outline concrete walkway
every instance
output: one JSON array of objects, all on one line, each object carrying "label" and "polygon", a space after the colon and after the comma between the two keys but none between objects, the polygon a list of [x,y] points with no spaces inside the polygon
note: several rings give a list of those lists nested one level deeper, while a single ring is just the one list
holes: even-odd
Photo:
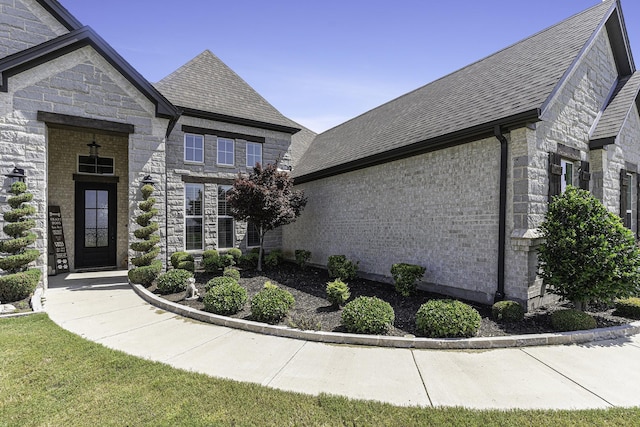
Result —
[{"label": "concrete walkway", "polygon": [[461,351],[382,348],[326,344],[258,334],[194,321],[159,309],[143,301],[127,283],[126,272],[80,273],[50,277],[44,309],[53,321],[62,327],[87,339],[133,355],[168,364],[174,367],[218,377],[256,383],[279,389],[316,395],[326,393],[399,405],[438,406],[457,406],[505,409],[518,408],[567,409],[603,408],[615,406],[640,406],[640,336],[580,345]]}]

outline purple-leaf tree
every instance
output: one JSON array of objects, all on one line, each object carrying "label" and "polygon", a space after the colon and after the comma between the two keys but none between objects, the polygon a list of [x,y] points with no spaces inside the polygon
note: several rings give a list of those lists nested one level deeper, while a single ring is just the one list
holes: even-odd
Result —
[{"label": "purple-leaf tree", "polygon": [[253,223],[258,228],[260,237],[260,245],[258,263],[258,271],[262,271],[262,263],[264,236],[269,231],[281,226],[294,222],[301,213],[307,202],[303,191],[293,189],[293,180],[289,173],[277,170],[276,164],[268,164],[263,168],[258,162],[249,175],[239,174],[235,181],[232,189],[228,192],[227,201],[231,209],[231,213],[234,219]]}]

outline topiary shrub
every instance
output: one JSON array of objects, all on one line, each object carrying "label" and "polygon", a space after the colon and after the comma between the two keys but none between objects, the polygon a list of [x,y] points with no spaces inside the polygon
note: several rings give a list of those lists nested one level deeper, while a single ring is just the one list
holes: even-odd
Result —
[{"label": "topiary shrub", "polygon": [[230,277],[238,281],[240,280],[240,271],[237,269],[233,267],[226,267],[223,272],[223,276],[228,277]]},{"label": "topiary shrub", "polygon": [[141,189],[143,201],[138,204],[139,208],[142,212],[136,219],[136,223],[141,227],[134,231],[134,236],[143,242],[134,242],[129,246],[132,250],[143,253],[133,258],[132,257],[131,262],[135,267],[128,272],[129,281],[133,283],[140,284],[147,287],[151,285],[155,279],[159,275],[163,268],[162,262],[156,258],[160,252],[160,248],[156,246],[160,239],[156,233],[159,227],[157,222],[151,220],[159,211],[154,207],[156,200],[151,196],[154,191],[153,185],[146,184]]},{"label": "topiary shrub", "polygon": [[299,267],[303,269],[306,268],[307,264],[311,257],[311,252],[307,250],[295,250],[294,253],[296,262]]},{"label": "topiary shrub", "polygon": [[342,313],[341,322],[348,332],[366,334],[385,334],[391,327],[395,319],[395,314],[391,305],[385,301],[375,297],[360,296],[345,305]]},{"label": "topiary shrub", "polygon": [[625,227],[618,216],[608,211],[603,204],[587,191],[570,186],[563,194],[554,198],[542,223],[539,228],[544,241],[538,249],[540,274],[549,291],[573,302],[576,308],[582,310],[590,301],[611,302],[617,298],[626,298],[640,293],[640,250],[636,245],[633,232]]},{"label": "topiary shrub", "polygon": [[233,283],[237,283],[237,280],[234,278],[226,276],[219,276],[221,277],[216,277],[208,281],[205,285],[205,291],[208,291],[207,292],[214,287],[224,284]]},{"label": "topiary shrub", "polygon": [[524,308],[518,302],[506,300],[497,302],[492,306],[492,318],[498,321],[513,322],[518,322],[523,320],[525,312]]},{"label": "topiary shrub", "polygon": [[393,264],[391,268],[391,273],[393,278],[396,291],[406,298],[417,290],[417,282],[424,274],[426,270],[424,267],[416,265],[404,263],[399,263],[397,264]]},{"label": "topiary shrub", "polygon": [[333,281],[328,283],[326,288],[326,292],[327,298],[333,305],[338,307],[344,304],[348,300],[351,295],[348,285],[339,279]]},{"label": "topiary shrub", "polygon": [[40,250],[27,248],[36,241],[37,235],[29,230],[35,226],[35,220],[27,218],[36,213],[36,209],[28,203],[33,200],[33,195],[27,191],[27,185],[23,182],[14,182],[9,192],[13,195],[7,198],[7,202],[12,209],[3,214],[6,224],[2,230],[11,238],[0,242],[0,252],[7,254],[0,258],[0,268],[9,274],[0,276],[0,302],[14,302],[28,297],[36,288],[41,278],[41,270],[37,268],[28,268],[29,264],[38,259],[40,255]]},{"label": "topiary shrub", "polygon": [[255,295],[251,301],[251,313],[254,319],[258,321],[273,324],[277,323],[286,316],[289,310],[293,307],[295,300],[291,293],[272,284],[268,281],[262,290]]},{"label": "topiary shrub", "polygon": [[427,337],[440,338],[469,337],[476,335],[481,323],[481,317],[477,310],[469,305],[456,300],[445,299],[443,300],[431,300],[421,305],[416,315],[416,328],[419,334]]},{"label": "topiary shrub", "polygon": [[583,311],[571,309],[566,309],[553,312],[550,317],[551,325],[554,330],[561,332],[566,331],[587,330],[596,328],[597,326],[596,320],[591,316]]},{"label": "topiary shrub", "polygon": [[347,259],[345,255],[332,255],[328,257],[328,261],[327,265],[328,273],[330,278],[338,278],[342,280],[347,282],[356,278],[357,274],[358,266],[359,262],[353,262]]},{"label": "topiary shrub", "polygon": [[237,263],[242,254],[241,250],[237,248],[232,248],[227,251],[227,254],[232,256],[235,264],[236,263]]},{"label": "topiary shrub", "polygon": [[619,300],[615,302],[615,310],[614,314],[619,316],[626,317],[633,319],[640,319],[640,298],[636,297],[632,297],[625,299]]},{"label": "topiary shrub", "polygon": [[156,280],[156,287],[161,294],[167,294],[185,291],[187,287],[186,283],[188,279],[193,277],[192,272],[182,269],[174,269],[160,275]]},{"label": "topiary shrub", "polygon": [[228,281],[215,286],[208,290],[203,299],[204,307],[205,311],[223,315],[231,315],[240,311],[245,304],[248,298],[247,291],[235,281]]},{"label": "topiary shrub", "polygon": [[270,268],[274,268],[278,266],[282,261],[284,258],[283,252],[280,250],[272,250],[269,254],[265,256],[265,260],[264,261],[266,266]]},{"label": "topiary shrub", "polygon": [[194,272],[195,268],[195,264],[193,255],[187,252],[183,251],[179,251],[171,255],[170,261],[174,269],[181,269],[190,271]]}]

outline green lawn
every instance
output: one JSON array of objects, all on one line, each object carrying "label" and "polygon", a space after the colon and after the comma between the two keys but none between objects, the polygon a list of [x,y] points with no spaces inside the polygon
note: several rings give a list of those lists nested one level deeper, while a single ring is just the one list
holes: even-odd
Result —
[{"label": "green lawn", "polygon": [[531,426],[536,425],[565,426],[610,426],[639,425],[640,409],[624,409],[580,411],[476,411],[457,408],[401,408],[385,404],[357,401],[325,395],[314,397],[269,389],[265,387],[212,378],[175,369],[159,363],[142,360],[82,339],[58,327],[44,313],[25,317],[0,319],[0,426],[46,425],[59,426],[87,425],[92,426],[115,425],[255,425],[259,426],[318,425],[426,426],[433,425]]}]

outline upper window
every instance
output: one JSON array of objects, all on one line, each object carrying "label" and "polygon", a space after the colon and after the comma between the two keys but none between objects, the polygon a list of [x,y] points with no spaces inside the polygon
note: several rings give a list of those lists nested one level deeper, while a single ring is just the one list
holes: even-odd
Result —
[{"label": "upper window", "polygon": [[573,185],[573,163],[565,159],[561,159],[562,174],[561,179],[561,192],[564,192],[569,185]]},{"label": "upper window", "polygon": [[203,135],[191,134],[186,133],[184,139],[184,158],[185,162],[189,162],[204,163],[204,139]]},{"label": "upper window", "polygon": [[78,158],[78,173],[99,174],[114,175],[114,159],[106,157],[86,156],[79,155]]},{"label": "upper window", "polygon": [[262,144],[259,143],[247,142],[246,152],[247,164],[246,162],[247,167],[254,167],[258,163],[262,164]]},{"label": "upper window", "polygon": [[234,166],[234,140],[225,138],[217,138],[217,165]]},{"label": "upper window", "polygon": [[201,184],[194,184],[186,183],[185,188],[185,250],[203,250],[203,198],[204,186]]}]

